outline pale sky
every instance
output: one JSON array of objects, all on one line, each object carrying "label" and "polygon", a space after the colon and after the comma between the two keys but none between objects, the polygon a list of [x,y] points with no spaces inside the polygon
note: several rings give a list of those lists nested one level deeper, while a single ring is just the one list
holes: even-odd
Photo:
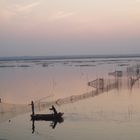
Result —
[{"label": "pale sky", "polygon": [[140,53],[140,0],[0,0],[0,56],[15,56],[38,55],[53,55],[90,54],[131,54]]}]

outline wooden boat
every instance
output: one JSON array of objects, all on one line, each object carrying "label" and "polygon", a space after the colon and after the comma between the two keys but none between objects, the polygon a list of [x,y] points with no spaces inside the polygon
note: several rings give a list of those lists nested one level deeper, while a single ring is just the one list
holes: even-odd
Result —
[{"label": "wooden boat", "polygon": [[56,127],[57,123],[62,123],[64,121],[63,117],[62,117],[64,113],[59,112],[59,114],[53,105],[52,106],[50,109],[51,110],[55,113],[49,114],[35,114],[34,107],[34,103],[35,102],[31,101],[32,112],[31,116],[32,124],[32,133],[36,132],[35,131],[35,121],[51,121],[52,122],[50,126],[54,129]]},{"label": "wooden boat", "polygon": [[32,113],[31,118],[31,120],[39,120],[37,121],[41,120],[48,121],[53,121],[62,122],[63,120],[62,116],[63,116],[64,113],[58,112],[60,113],[54,114],[56,113],[50,114],[35,114],[33,115]]},{"label": "wooden boat", "polygon": [[63,122],[63,118],[62,117],[64,113],[58,112],[60,113],[58,113],[53,105],[52,104],[52,108],[49,109],[51,110],[55,113],[49,114],[35,114],[34,109],[34,103],[32,100],[31,104],[32,108],[31,120],[34,121],[40,121],[40,120],[44,121],[42,120],[46,121],[61,122]]}]

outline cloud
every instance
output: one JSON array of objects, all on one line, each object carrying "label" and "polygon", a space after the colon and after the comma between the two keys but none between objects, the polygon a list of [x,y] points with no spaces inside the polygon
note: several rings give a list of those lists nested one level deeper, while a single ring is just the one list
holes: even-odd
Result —
[{"label": "cloud", "polygon": [[1,18],[5,20],[10,20],[10,19],[19,15],[22,15],[30,13],[33,9],[34,8],[38,6],[39,4],[40,6],[40,2],[32,2],[34,3],[25,4],[27,5],[23,4],[14,4],[7,6],[9,5],[5,5],[1,10],[0,17]]},{"label": "cloud", "polygon": [[67,18],[75,14],[74,12],[68,12],[62,11],[58,11],[58,12],[52,15],[48,18],[48,20],[53,21]]},{"label": "cloud", "polygon": [[18,12],[22,12],[31,10],[32,9],[40,4],[40,2],[33,2],[35,3],[31,3],[26,5],[17,5],[16,11]]}]

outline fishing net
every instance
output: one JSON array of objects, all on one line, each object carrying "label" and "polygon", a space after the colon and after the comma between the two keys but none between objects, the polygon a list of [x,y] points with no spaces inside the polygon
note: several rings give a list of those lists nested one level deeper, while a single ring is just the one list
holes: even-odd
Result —
[{"label": "fishing net", "polygon": [[[120,71],[119,72],[115,72],[115,78],[109,79],[104,79],[102,78],[94,80],[88,83],[89,86],[93,87],[93,90],[90,92],[85,93],[83,94],[77,95],[73,95],[65,98],[61,98],[54,100],[50,101],[46,99],[44,102],[44,98],[38,100],[34,102],[35,110],[36,111],[40,111],[44,109],[48,108],[52,105],[61,105],[65,104],[72,103],[82,100],[92,97],[94,97],[114,89],[119,89],[122,87],[122,83],[124,85],[126,85],[132,88],[135,84],[140,78],[138,71],[137,72],[137,76],[133,77],[127,77],[127,79],[122,79],[122,75]],[[31,113],[31,105],[29,104],[13,104],[5,103],[1,102],[0,105],[0,122],[6,121],[11,119],[12,118],[17,116],[18,115],[27,113]],[[130,73],[130,68],[128,72],[128,68],[127,71],[128,73]]]}]

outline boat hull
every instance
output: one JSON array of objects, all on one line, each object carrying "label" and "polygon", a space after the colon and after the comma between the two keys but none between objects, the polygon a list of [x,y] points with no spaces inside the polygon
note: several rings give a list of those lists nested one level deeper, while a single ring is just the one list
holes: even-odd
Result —
[{"label": "boat hull", "polygon": [[64,113],[59,113],[57,114],[37,114],[31,115],[31,119],[34,120],[38,120],[51,121],[58,121],[58,122],[64,119],[62,118],[63,114]]}]

